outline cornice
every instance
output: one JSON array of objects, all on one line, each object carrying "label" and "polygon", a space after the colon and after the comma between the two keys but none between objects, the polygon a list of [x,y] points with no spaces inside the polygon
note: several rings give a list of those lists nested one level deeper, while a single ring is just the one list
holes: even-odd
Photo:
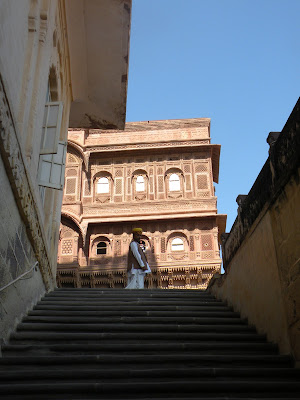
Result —
[{"label": "cornice", "polygon": [[176,141],[155,142],[149,143],[128,143],[117,145],[118,144],[112,145],[108,145],[102,146],[104,145],[92,146],[86,146],[85,150],[90,152],[91,154],[100,152],[103,153],[125,151],[156,149],[173,148],[171,149],[177,148],[188,147],[186,148],[205,147],[217,146],[219,145],[210,144],[210,139],[205,139],[201,140]]},{"label": "cornice", "polygon": [[151,220],[171,218],[173,219],[190,217],[217,216],[216,201],[215,197],[208,199],[198,199],[195,201],[175,201],[148,203],[130,203],[116,206],[116,204],[107,205],[103,204],[101,207],[92,205],[84,207],[81,217],[83,222],[104,222],[139,220],[142,218],[144,220]]},{"label": "cornice", "polygon": [[[210,127],[210,118],[193,118],[189,119],[179,119],[157,120],[148,121],[128,122],[125,125],[124,132],[137,132],[148,131],[169,130],[191,128]],[[121,132],[118,130],[108,130],[90,129],[89,132],[90,134],[99,133],[112,133]]]}]

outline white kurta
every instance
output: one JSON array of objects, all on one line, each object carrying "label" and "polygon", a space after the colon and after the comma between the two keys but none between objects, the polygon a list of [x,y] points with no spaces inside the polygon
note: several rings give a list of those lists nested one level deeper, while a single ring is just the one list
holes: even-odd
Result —
[{"label": "white kurta", "polygon": [[[135,269],[133,265],[131,269],[128,273],[128,283],[125,289],[144,289],[144,280],[145,274],[151,273],[151,270],[148,263],[146,265],[147,269],[148,270],[144,271],[140,269]],[[135,241],[132,241],[130,245],[131,251],[141,267],[145,266],[138,249],[139,244]]]}]

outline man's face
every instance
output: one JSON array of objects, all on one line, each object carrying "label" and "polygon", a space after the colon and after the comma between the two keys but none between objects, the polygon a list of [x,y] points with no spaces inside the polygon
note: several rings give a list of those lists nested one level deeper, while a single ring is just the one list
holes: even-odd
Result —
[{"label": "man's face", "polygon": [[139,243],[141,238],[141,233],[137,232],[134,232],[133,236],[134,240],[138,241]]}]

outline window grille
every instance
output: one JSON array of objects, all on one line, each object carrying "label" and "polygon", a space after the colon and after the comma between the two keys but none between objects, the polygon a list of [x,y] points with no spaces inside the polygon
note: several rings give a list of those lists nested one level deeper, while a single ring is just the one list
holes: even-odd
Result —
[{"label": "window grille", "polygon": [[152,175],[150,178],[150,193],[154,193],[154,179]]},{"label": "window grille", "polygon": [[90,189],[90,181],[88,178],[86,181],[85,179],[84,192],[84,196],[89,196],[91,194]]},{"label": "window grille", "polygon": [[197,173],[202,172],[206,172],[207,170],[207,165],[206,163],[202,163],[200,164],[196,164],[195,167],[195,172]]},{"label": "window grille", "polygon": [[62,240],[61,254],[63,255],[67,255],[72,254],[73,250],[73,239],[69,239],[65,240]]},{"label": "window grille", "polygon": [[202,238],[202,250],[205,251],[209,250],[213,250],[213,243],[212,236],[210,235],[202,235],[201,240]]},{"label": "window grille", "polygon": [[72,177],[72,178],[67,177],[66,179],[65,190],[65,194],[68,195],[75,194],[76,192],[76,184],[77,178]]},{"label": "window grille", "polygon": [[165,253],[166,249],[166,243],[165,238],[161,238],[161,253]]},{"label": "window grille", "polygon": [[187,191],[191,191],[191,175],[186,175],[186,189]]},{"label": "window grille", "polygon": [[118,195],[122,194],[123,178],[115,178],[115,194]]},{"label": "window grille", "polygon": [[163,186],[164,181],[163,176],[159,176],[157,177],[158,181],[158,192],[160,192],[160,193],[164,191],[164,184]]},{"label": "window grille", "polygon": [[201,174],[202,175],[197,175],[197,189],[200,190],[206,189],[208,188],[207,175]]},{"label": "window grille", "polygon": [[194,251],[194,238],[192,235],[190,238],[190,251]]}]

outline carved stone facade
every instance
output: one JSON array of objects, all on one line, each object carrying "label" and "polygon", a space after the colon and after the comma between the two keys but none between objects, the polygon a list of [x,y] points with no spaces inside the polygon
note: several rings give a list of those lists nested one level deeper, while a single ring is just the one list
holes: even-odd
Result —
[{"label": "carved stone facade", "polygon": [[197,119],[156,121],[126,123],[125,132],[93,130],[69,130],[66,171],[60,237],[58,253],[58,287],[125,287],[127,255],[133,226],[141,227],[144,233],[142,239],[146,247],[146,253],[153,273],[146,278],[146,288],[205,288],[213,274],[220,271],[219,239],[225,228],[226,216],[217,214],[217,203],[213,183],[218,181],[220,145],[210,144],[210,119]]}]

